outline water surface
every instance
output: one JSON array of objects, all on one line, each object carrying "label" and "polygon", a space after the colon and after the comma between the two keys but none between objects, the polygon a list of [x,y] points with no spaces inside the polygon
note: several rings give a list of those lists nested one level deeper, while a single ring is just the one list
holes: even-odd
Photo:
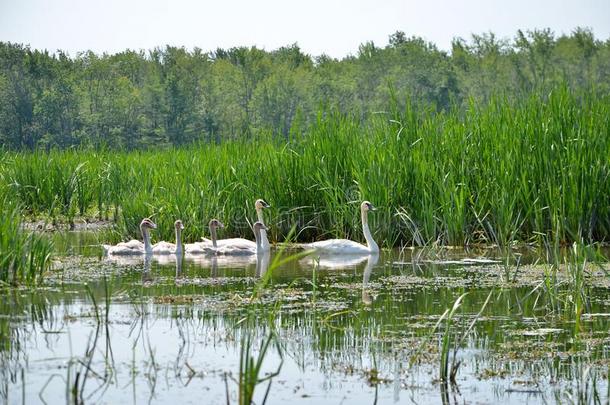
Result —
[{"label": "water surface", "polygon": [[[277,371],[277,376],[255,387],[254,403],[262,403],[270,380],[267,403],[282,404],[292,400],[302,404],[445,403],[492,403],[607,402],[610,355],[610,284],[604,265],[588,274],[589,300],[580,318],[566,312],[567,304],[554,302],[542,283],[549,266],[541,265],[538,251],[459,250],[433,249],[390,251],[370,256],[308,256],[276,265],[295,251],[237,259],[222,257],[101,258],[97,234],[77,233],[55,235],[61,255],[43,287],[4,290],[0,300],[1,399],[9,404],[74,402],[99,403],[228,403],[237,403],[240,350],[248,340],[255,355],[269,336],[275,336],[264,359],[260,378]],[[455,383],[440,382],[440,350],[447,323],[436,324],[441,316],[465,292],[462,303],[451,321],[452,342],[459,341],[455,359],[460,362]]]}]

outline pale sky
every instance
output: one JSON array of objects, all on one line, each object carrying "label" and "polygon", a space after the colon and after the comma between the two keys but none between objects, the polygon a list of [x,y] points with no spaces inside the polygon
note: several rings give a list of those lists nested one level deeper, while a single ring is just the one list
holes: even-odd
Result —
[{"label": "pale sky", "polygon": [[73,56],[84,50],[113,53],[128,49],[150,49],[168,44],[190,48],[198,47],[205,51],[236,46],[257,46],[268,51],[297,42],[304,52],[314,56],[324,53],[337,58],[357,53],[359,44],[373,40],[378,46],[385,46],[391,33],[400,30],[436,43],[439,48],[449,50],[452,37],[460,36],[469,39],[471,34],[491,31],[501,38],[514,38],[517,29],[551,28],[556,34],[569,33],[577,26],[592,28],[597,39],[610,39],[610,0],[462,0],[353,0],[349,1],[315,0],[292,1],[288,0],[218,0],[0,0],[0,41],[29,44],[33,48],[55,51],[61,49]]}]

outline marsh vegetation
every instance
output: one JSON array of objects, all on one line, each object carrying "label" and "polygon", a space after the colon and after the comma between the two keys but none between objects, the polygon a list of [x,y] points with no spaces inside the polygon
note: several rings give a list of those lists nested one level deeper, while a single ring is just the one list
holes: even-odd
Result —
[{"label": "marsh vegetation", "polygon": [[[364,43],[357,55],[340,61],[303,55],[296,45],[272,52],[241,48],[208,53],[171,48],[144,53],[51,55],[14,44],[0,44],[0,402],[66,403],[168,401],[225,403],[383,403],[400,401],[457,403],[468,402],[607,404],[610,396],[610,278],[606,243],[610,237],[610,147],[609,42],[596,41],[590,31],[580,29],[557,38],[548,30],[519,33],[513,42],[500,41],[492,35],[474,36],[472,42],[455,40],[451,56],[418,39],[396,32],[385,49]],[[218,238],[251,237],[255,200],[262,197],[270,203],[265,222],[273,251],[244,257],[177,255],[102,256],[102,244],[139,237],[138,226],[144,216],[155,220],[154,241],[172,241],[175,220],[183,220],[182,238],[187,244],[208,235],[207,223],[215,217],[225,224]],[[358,205],[367,199],[379,209],[368,214],[372,236],[382,249],[380,254],[340,256],[291,251],[283,242],[309,242],[341,237],[362,242]],[[86,222],[103,223],[96,232],[43,232]]]}]

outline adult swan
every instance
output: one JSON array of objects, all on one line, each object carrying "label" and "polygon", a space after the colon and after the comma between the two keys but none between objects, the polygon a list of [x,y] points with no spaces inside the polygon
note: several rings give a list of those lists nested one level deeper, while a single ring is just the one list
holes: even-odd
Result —
[{"label": "adult swan", "polygon": [[379,246],[374,241],[369,229],[368,222],[368,211],[373,211],[377,209],[368,201],[364,201],[360,206],[363,233],[366,241],[366,245],[347,239],[333,239],[305,244],[301,245],[305,248],[310,249],[315,249],[315,251],[339,254],[362,254],[379,253]]}]

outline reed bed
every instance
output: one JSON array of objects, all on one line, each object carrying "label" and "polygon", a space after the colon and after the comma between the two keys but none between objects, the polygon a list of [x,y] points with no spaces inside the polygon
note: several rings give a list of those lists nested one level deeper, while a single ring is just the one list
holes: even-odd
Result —
[{"label": "reed bed", "polygon": [[38,234],[25,232],[21,228],[21,215],[15,204],[5,199],[0,199],[0,284],[38,283],[42,280],[44,272],[49,269],[51,261],[51,255],[53,248],[52,242],[43,236]]},{"label": "reed bed", "polygon": [[484,105],[471,104],[467,110],[437,111],[431,108],[395,102],[386,110],[363,119],[329,110],[321,110],[316,121],[304,127],[293,126],[288,140],[262,134],[258,137],[215,144],[199,144],[177,149],[124,152],[76,150],[24,153],[3,152],[0,167],[0,189],[21,205],[27,214],[71,219],[79,215],[114,219],[121,237],[138,237],[138,224],[142,217],[153,217],[159,226],[154,239],[173,239],[173,221],[180,217],[186,224],[184,236],[190,242],[207,233],[206,225],[211,217],[218,217],[227,227],[221,237],[240,236],[251,238],[249,223],[254,219],[254,199],[263,198],[273,206],[265,213],[271,239],[281,242],[295,225],[299,242],[334,237],[362,238],[357,204],[364,199],[372,201],[380,210],[370,215],[374,236],[384,247],[434,243],[453,245],[552,241],[557,243],[607,241],[610,235],[610,97],[590,91],[575,94],[562,87],[550,93],[534,95],[519,101],[496,98]]}]

